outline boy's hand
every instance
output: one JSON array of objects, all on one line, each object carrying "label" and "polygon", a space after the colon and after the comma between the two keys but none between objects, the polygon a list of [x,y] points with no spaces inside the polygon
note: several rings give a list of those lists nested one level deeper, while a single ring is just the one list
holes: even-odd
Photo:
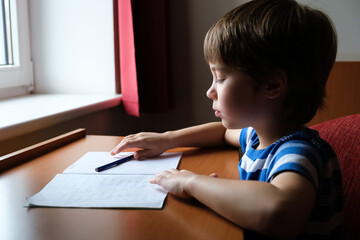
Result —
[{"label": "boy's hand", "polygon": [[111,155],[115,155],[129,148],[141,148],[141,150],[136,151],[134,155],[135,159],[143,159],[149,157],[159,156],[168,149],[169,141],[166,134],[162,133],[140,133],[127,136],[110,152]]},{"label": "boy's hand", "polygon": [[176,196],[186,198],[191,197],[185,190],[185,186],[187,182],[188,181],[193,177],[197,175],[187,170],[183,170],[169,169],[171,170],[164,171],[157,174],[154,178],[149,180],[151,184],[157,184],[161,186],[167,191]]},{"label": "boy's hand", "polygon": [[[185,198],[192,197],[186,191],[186,184],[198,175],[193,173],[193,172],[187,170],[183,170],[169,169],[171,170],[164,171],[157,174],[154,178],[149,180],[151,184],[157,184],[161,186],[167,191],[176,196]],[[209,175],[211,177],[218,178],[218,174],[214,173],[213,173]]]}]

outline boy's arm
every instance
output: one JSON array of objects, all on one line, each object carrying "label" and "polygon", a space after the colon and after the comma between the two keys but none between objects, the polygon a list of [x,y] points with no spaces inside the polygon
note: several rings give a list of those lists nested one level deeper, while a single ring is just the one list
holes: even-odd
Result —
[{"label": "boy's arm", "polygon": [[304,225],[307,220],[315,202],[315,191],[313,185],[304,177],[297,173],[291,172],[285,172],[280,174],[270,183],[255,181],[244,181],[215,178],[202,175],[197,175],[185,170],[171,170],[159,174],[150,182],[159,184],[173,194],[183,197],[192,196],[212,209],[231,221],[247,229],[253,230],[269,236],[291,238],[297,236],[301,231]]},{"label": "boy's arm", "polygon": [[114,155],[129,148],[140,148],[143,149],[138,151],[134,154],[136,159],[147,157],[155,156],[159,155],[168,149],[178,147],[202,147],[219,146],[231,144],[235,146],[239,145],[238,141],[239,135],[237,137],[235,132],[227,130],[220,122],[214,122],[186,128],[174,131],[170,131],[163,133],[140,133],[127,136],[122,140],[116,148],[114,148],[110,153]]},{"label": "boy's arm", "polygon": [[227,129],[219,122],[214,122],[187,128],[181,129],[176,131],[168,132],[172,137],[171,141],[173,145],[172,147],[203,147],[220,146],[227,145],[231,146],[240,147],[239,142],[240,130],[231,130]]},{"label": "boy's arm", "polygon": [[211,122],[213,123],[208,123],[200,125],[190,127],[174,131],[170,131],[163,133],[168,135],[170,140],[170,148],[179,147],[203,147],[220,146],[226,144],[224,137],[226,130],[220,122]]}]

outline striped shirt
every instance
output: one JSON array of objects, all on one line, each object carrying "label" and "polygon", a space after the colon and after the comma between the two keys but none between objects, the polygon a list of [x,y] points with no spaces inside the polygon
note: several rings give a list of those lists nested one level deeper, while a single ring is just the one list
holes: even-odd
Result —
[{"label": "striped shirt", "polygon": [[238,166],[241,180],[255,180],[259,181],[270,182],[280,173],[288,171],[296,172],[307,178],[313,185],[316,190],[317,196],[315,205],[302,233],[299,239],[341,239],[343,216],[343,198],[341,173],[336,156],[330,145],[320,138],[317,131],[307,128],[305,130],[293,133],[280,139],[265,149],[255,150],[259,143],[259,139],[254,129],[250,127],[241,131],[239,140],[241,148],[244,154],[240,161]]}]

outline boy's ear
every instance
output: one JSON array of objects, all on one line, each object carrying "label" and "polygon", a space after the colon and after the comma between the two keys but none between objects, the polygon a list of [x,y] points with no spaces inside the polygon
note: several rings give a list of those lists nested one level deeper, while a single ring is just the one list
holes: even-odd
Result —
[{"label": "boy's ear", "polygon": [[282,95],[286,91],[287,87],[287,75],[285,71],[281,69],[276,69],[276,70],[269,74],[267,84],[266,82],[265,89],[265,95],[270,99],[274,99]]}]

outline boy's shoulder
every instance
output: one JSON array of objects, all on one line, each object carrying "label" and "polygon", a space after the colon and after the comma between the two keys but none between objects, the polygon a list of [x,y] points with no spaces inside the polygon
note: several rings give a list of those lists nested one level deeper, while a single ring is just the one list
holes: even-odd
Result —
[{"label": "boy's shoulder", "polygon": [[317,131],[309,128],[291,134],[283,137],[265,149],[258,150],[254,147],[257,143],[258,139],[255,129],[249,128],[243,130],[240,137],[240,143],[242,146],[244,154],[239,164],[240,178],[250,180],[270,181],[280,173],[288,171],[297,172],[305,177],[317,188],[322,185],[322,180],[327,172],[332,172],[337,171],[339,167],[336,155],[328,143],[321,139]]},{"label": "boy's shoulder", "polygon": [[[311,147],[315,149],[320,152],[328,152],[333,155],[335,154],[332,149],[330,145],[324,140],[320,137],[318,131],[307,127],[305,127],[304,130],[296,131],[279,139],[268,147],[268,151],[271,151],[274,155],[274,152],[288,147],[296,148],[300,148],[306,146]],[[240,138],[239,140],[241,145],[248,148],[251,144],[253,146],[257,144],[259,140],[258,136],[256,132],[252,127],[242,129],[240,134]]]},{"label": "boy's shoulder", "polygon": [[336,157],[336,155],[332,148],[326,141],[322,139],[317,131],[306,126],[304,130],[295,132],[278,140],[275,144],[278,152],[282,148],[286,148],[290,149],[293,148],[297,148],[297,150],[308,158],[316,158],[322,162],[326,162],[331,159]]},{"label": "boy's shoulder", "polygon": [[330,145],[320,137],[318,131],[305,127],[305,130],[297,131],[281,138],[266,148],[261,150],[256,150],[259,140],[255,130],[252,128],[243,129],[240,135],[240,144],[245,157],[248,162],[252,162],[252,168],[257,164],[262,164],[256,168],[264,170],[267,169],[268,174],[268,180],[276,172],[281,171],[294,170],[299,171],[303,169],[307,169],[307,172],[312,172],[313,177],[317,179],[317,172],[322,172],[330,166],[338,165],[336,155]]}]

